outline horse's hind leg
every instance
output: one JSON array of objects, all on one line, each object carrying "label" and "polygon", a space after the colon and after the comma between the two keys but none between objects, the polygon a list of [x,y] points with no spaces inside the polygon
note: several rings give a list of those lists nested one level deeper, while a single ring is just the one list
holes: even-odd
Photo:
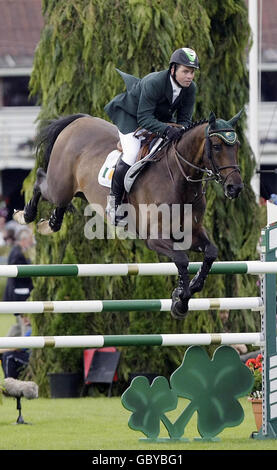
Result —
[{"label": "horse's hind leg", "polygon": [[68,206],[64,207],[59,207],[55,208],[50,217],[49,220],[42,220],[37,224],[38,232],[44,235],[49,235],[56,232],[60,230],[65,212],[68,210]]},{"label": "horse's hind leg", "polygon": [[28,224],[34,221],[36,217],[37,213],[37,209],[40,198],[42,194],[42,186],[46,179],[46,174],[40,167],[37,171],[37,176],[36,181],[34,185],[33,191],[33,195],[30,201],[25,205],[24,210],[15,210],[13,217],[14,220],[21,224]]}]

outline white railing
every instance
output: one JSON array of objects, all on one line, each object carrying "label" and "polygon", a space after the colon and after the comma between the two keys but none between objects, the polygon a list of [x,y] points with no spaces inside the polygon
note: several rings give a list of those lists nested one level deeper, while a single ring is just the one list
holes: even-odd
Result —
[{"label": "white railing", "polygon": [[34,153],[30,145],[35,137],[36,131],[36,121],[40,108],[31,106],[29,107],[4,107],[0,108],[0,169],[13,168],[32,169],[34,166]]},{"label": "white railing", "polygon": [[259,128],[260,148],[261,164],[277,164],[277,102],[262,102],[259,107]]}]

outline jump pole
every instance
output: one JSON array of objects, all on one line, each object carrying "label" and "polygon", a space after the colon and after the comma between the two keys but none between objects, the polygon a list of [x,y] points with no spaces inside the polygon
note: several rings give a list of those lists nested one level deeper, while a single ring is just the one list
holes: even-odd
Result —
[{"label": "jump pole", "polygon": [[0,348],[42,348],[46,347],[59,348],[63,348],[67,347],[74,348],[99,348],[107,346],[172,346],[207,345],[215,344],[218,345],[243,344],[251,344],[259,347],[263,341],[261,333],[214,333],[212,334],[204,333],[202,334],[160,334],[138,335],[106,335],[56,336],[12,337],[0,337]]},{"label": "jump pole", "polygon": [[[135,300],[91,300],[69,301],[34,301],[0,302],[0,314],[12,314],[16,313],[23,314],[60,313],[78,313],[82,312],[91,313],[97,312],[148,311],[171,311],[172,299],[153,299],[151,300],[137,299]],[[217,309],[226,310],[248,309],[257,310],[263,308],[263,302],[261,297],[235,297],[233,298],[216,298],[190,299],[188,305],[189,311]]]},{"label": "jump pole", "polygon": [[[40,265],[0,265],[0,277],[36,277],[43,276],[47,277],[52,276],[58,277],[59,276],[65,277],[66,276],[80,277],[89,276],[93,277],[98,276],[114,276],[118,275],[122,276],[133,275],[143,276],[152,275],[178,275],[175,263],[140,263],[134,264],[123,263],[121,264],[82,264]],[[257,275],[267,273],[277,273],[277,264],[274,262],[250,261],[240,261],[230,262],[220,261],[214,263],[209,274],[248,274]],[[201,262],[191,262],[189,265],[189,274],[196,274],[202,264]]]}]

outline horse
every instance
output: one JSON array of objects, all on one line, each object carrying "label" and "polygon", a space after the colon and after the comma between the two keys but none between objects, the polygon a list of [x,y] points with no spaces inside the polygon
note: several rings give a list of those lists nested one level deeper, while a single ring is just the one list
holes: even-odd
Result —
[{"label": "horse", "polygon": [[[222,186],[225,196],[230,199],[237,198],[243,188],[243,184],[237,160],[239,141],[234,128],[243,110],[228,121],[217,119],[212,111],[208,119],[195,122],[183,130],[182,136],[176,141],[167,141],[137,176],[129,193],[125,195],[125,200],[134,207],[135,219],[139,218],[142,206],[154,204],[159,207],[165,204],[169,207],[171,216],[168,222],[169,233],[168,237],[161,236],[161,217],[157,223],[158,236],[154,238],[150,236],[149,217],[145,220],[147,234],[144,241],[149,249],[166,256],[175,263],[178,271],[178,283],[172,294],[172,305],[171,314],[174,319],[184,319],[188,312],[188,303],[193,294],[201,291],[213,263],[218,255],[217,247],[211,242],[203,225],[203,219],[206,206],[205,189],[208,181],[214,180]],[[38,223],[38,230],[45,234],[45,223],[47,227],[46,233],[56,233],[61,227],[63,218],[74,197],[82,197],[90,203],[106,208],[109,189],[98,184],[98,175],[107,155],[118,146],[118,132],[116,126],[103,119],[84,114],[75,114],[51,120],[38,134],[36,144],[37,151],[43,144],[45,168],[38,168],[31,200],[25,205],[24,210],[15,211],[14,219],[23,224],[27,224],[35,220],[40,199],[49,201],[55,206],[49,220]],[[176,248],[176,238],[172,229],[174,220],[172,208],[177,205],[181,208],[191,207],[190,220],[180,211],[180,228],[186,229],[190,226],[191,240],[190,247]],[[203,252],[203,262],[196,275],[190,281],[188,270],[189,259],[187,251]]]}]

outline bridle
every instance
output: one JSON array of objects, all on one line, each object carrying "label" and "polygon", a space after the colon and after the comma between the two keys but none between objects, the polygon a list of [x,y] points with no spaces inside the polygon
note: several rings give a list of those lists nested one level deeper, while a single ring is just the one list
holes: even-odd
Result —
[{"label": "bridle", "polygon": [[[213,152],[213,145],[211,139],[211,137],[215,135],[225,142],[229,145],[233,145],[238,142],[237,135],[234,130],[230,128],[222,129],[209,129],[208,125],[205,130],[205,145],[203,151],[202,159],[203,159],[205,152],[211,167],[211,169],[207,168],[202,168],[190,162],[183,157],[176,148],[176,144],[174,145],[174,149],[176,162],[183,176],[187,181],[192,183],[204,181],[214,181],[224,186],[227,180],[235,171],[240,173],[240,169],[238,165],[217,166],[214,159]],[[204,178],[196,179],[192,178],[185,173],[183,168],[180,162],[180,160],[198,171],[208,175]],[[224,137],[224,133],[233,133],[234,137],[232,141],[227,141]],[[222,176],[221,171],[228,168],[233,168],[225,177]]]}]

